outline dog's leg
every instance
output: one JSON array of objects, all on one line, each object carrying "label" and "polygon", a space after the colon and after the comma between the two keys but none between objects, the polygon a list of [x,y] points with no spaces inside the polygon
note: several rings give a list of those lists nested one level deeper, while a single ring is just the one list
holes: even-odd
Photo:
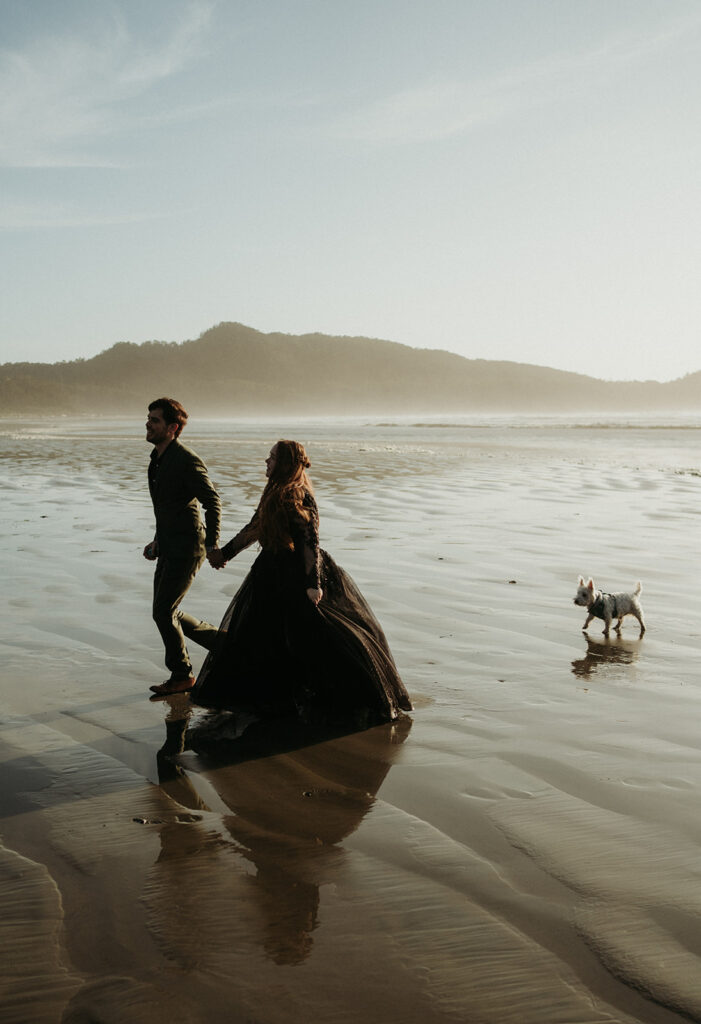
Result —
[{"label": "dog's leg", "polygon": [[631,614],[635,616],[638,621],[640,625],[640,636],[642,637],[646,630],[646,628],[641,610],[632,610]]},{"label": "dog's leg", "polygon": [[610,633],[610,628],[612,620],[610,616],[605,619],[605,624],[603,634],[604,632],[604,636],[608,638]]},{"label": "dog's leg", "polygon": [[589,614],[586,619],[584,624],[582,628],[584,632],[586,632],[589,625],[594,618],[594,616],[590,614]]},{"label": "dog's leg", "polygon": [[617,634],[621,635],[621,627],[623,619],[624,616],[620,616],[616,625],[614,628]]}]

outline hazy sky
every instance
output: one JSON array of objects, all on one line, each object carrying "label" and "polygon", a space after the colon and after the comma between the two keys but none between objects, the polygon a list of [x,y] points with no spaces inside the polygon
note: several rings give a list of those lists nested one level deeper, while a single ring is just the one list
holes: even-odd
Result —
[{"label": "hazy sky", "polygon": [[1,246],[0,361],[51,361],[93,355],[119,341],[189,340],[220,321],[237,320],[263,331],[363,335],[482,357],[543,364],[609,378],[670,379],[701,368],[701,3],[697,0],[12,0],[0,0],[0,234]]}]

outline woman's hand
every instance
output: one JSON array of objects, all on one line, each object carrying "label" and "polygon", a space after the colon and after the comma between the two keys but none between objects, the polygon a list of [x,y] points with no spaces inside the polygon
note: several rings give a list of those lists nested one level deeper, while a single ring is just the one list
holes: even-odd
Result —
[{"label": "woman's hand", "polygon": [[321,588],[308,588],[306,592],[308,597],[316,607],[321,600],[323,596],[323,592]]},{"label": "woman's hand", "polygon": [[207,551],[207,558],[211,566],[215,569],[220,569],[227,564],[227,560],[223,555],[221,550],[217,547],[213,547]]}]

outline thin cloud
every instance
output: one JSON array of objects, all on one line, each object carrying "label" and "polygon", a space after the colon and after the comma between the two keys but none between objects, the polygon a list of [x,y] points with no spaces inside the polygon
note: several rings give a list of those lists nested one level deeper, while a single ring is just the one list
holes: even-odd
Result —
[{"label": "thin cloud", "polygon": [[337,123],[333,134],[343,138],[376,143],[417,143],[445,140],[465,134],[483,125],[493,123],[528,109],[544,105],[567,96],[575,96],[590,91],[593,83],[601,84],[614,78],[678,43],[680,39],[697,35],[701,27],[701,16],[696,16],[673,23],[657,32],[642,36],[617,36],[603,42],[600,46],[581,53],[554,56],[481,81],[467,82],[434,79],[371,103]]},{"label": "thin cloud", "polygon": [[173,214],[147,212],[141,213],[105,215],[87,213],[68,203],[9,202],[0,204],[0,231],[12,232],[16,230],[39,229],[53,229],[112,226],[128,224],[134,224],[166,219]]},{"label": "thin cloud", "polygon": [[211,3],[193,0],[185,9],[169,35],[156,46],[147,49],[132,37],[123,21],[112,21],[95,37],[69,35],[38,40],[21,52],[0,51],[0,165],[7,167],[26,167],[115,166],[114,160],[103,158],[97,145],[100,139],[111,138],[128,126],[130,102],[143,96],[155,85],[176,75],[201,56],[211,13]]}]

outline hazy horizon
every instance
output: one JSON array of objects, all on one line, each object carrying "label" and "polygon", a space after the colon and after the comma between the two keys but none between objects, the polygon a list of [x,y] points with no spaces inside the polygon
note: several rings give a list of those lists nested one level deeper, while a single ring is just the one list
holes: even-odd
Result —
[{"label": "hazy horizon", "polygon": [[[49,366],[67,362],[72,362],[92,359],[108,351],[121,342],[116,342],[98,352],[90,353],[83,356],[75,356],[70,359],[39,359],[35,360],[25,359],[9,360],[0,362],[0,366],[7,365],[18,365],[24,363],[32,363]],[[649,378],[608,379],[609,383],[633,384],[656,383],[670,383],[701,371],[701,359],[699,359],[699,367],[695,370],[689,370],[679,377],[664,381],[660,381]],[[456,355],[466,359],[478,359],[489,362],[498,362],[502,360],[479,356],[467,356],[462,353],[417,345],[407,345],[406,348],[428,351],[444,351],[452,355]],[[161,339],[150,339],[139,342],[129,342],[136,345],[161,344],[182,346],[189,342],[196,341],[212,327],[200,333],[197,338],[187,339],[178,342],[168,341]],[[530,366],[544,370],[561,370],[562,368],[546,364],[534,364],[519,360],[507,360],[518,365]],[[286,336],[292,339],[307,336],[280,331],[269,333]],[[388,342],[392,343],[394,339],[385,339],[370,337],[362,340]],[[607,378],[599,377],[594,373],[584,374],[598,381],[606,381]],[[250,325],[241,325],[247,329],[258,330]],[[562,372],[580,373],[580,371],[563,370]],[[310,336],[320,332],[309,332]]]},{"label": "hazy horizon", "polygon": [[46,363],[5,364],[0,381],[0,403],[6,416],[41,412],[51,414],[112,413],[137,414],[157,394],[176,395],[192,415],[215,417],[235,415],[308,415],[311,406],[319,416],[357,415],[374,417],[494,414],[593,414],[695,411],[701,407],[701,371],[672,382],[611,382],[532,364],[467,359],[449,352],[409,347],[377,339],[335,338],[324,335],[265,335],[239,324],[220,324],[187,343],[118,344],[91,359]]},{"label": "hazy horizon", "polygon": [[124,0],[33,0],[29,5],[0,0],[3,24],[0,72],[5,100],[0,115],[2,270],[6,291],[0,318],[0,362],[54,362],[94,356],[121,341],[186,341],[223,320],[250,324],[259,331],[377,338],[482,359],[504,360],[580,373],[602,380],[670,381],[700,369],[697,351],[701,324],[698,186],[701,8],[692,0],[430,0],[387,0],[349,7],[338,0],[297,5],[247,0],[155,0],[143,6]]}]

